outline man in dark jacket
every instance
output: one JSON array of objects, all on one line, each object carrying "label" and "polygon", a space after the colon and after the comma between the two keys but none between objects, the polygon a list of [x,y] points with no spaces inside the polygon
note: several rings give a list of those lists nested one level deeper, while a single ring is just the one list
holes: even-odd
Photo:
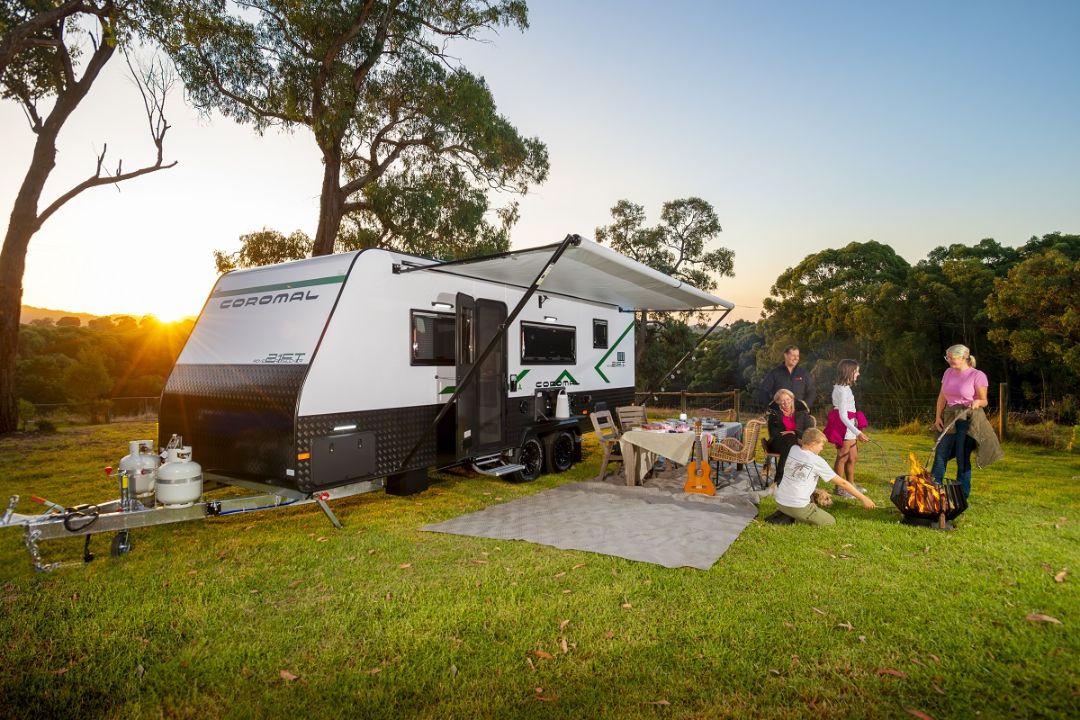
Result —
[{"label": "man in dark jacket", "polygon": [[766,406],[771,403],[776,392],[781,389],[788,389],[794,394],[796,401],[802,401],[808,409],[812,408],[816,391],[813,379],[809,371],[799,366],[800,350],[796,345],[788,345],[784,351],[784,362],[767,373],[764,378],[758,394],[758,400],[761,406]]}]

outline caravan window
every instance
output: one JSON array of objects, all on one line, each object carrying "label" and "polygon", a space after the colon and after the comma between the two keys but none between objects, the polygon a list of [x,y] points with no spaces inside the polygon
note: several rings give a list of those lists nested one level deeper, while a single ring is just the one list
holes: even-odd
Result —
[{"label": "caravan window", "polygon": [[521,322],[521,364],[574,364],[576,360],[576,328],[572,327],[537,323]]},{"label": "caravan window", "polygon": [[608,349],[608,324],[607,320],[593,319],[593,335],[594,349]]},{"label": "caravan window", "polygon": [[414,310],[410,311],[411,344],[411,365],[455,365],[454,345],[455,339],[455,319],[453,314]]}]

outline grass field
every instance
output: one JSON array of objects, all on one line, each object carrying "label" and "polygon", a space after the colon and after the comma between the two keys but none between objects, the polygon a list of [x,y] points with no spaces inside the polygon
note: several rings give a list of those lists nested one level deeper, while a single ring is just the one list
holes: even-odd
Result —
[{"label": "grass field", "polygon": [[[880,507],[871,513],[841,500],[835,507],[836,527],[776,527],[755,520],[710,571],[668,568],[524,543],[425,533],[419,527],[596,474],[599,458],[592,441],[585,464],[521,487],[488,478],[442,473],[424,494],[402,498],[373,492],[333,504],[346,528],[338,532],[315,505],[137,530],[129,556],[108,558],[109,536],[94,537],[95,561],[39,575],[31,569],[19,529],[0,529],[1,643],[0,716],[46,718],[484,717],[573,718],[1040,718],[1080,718],[1080,513],[1079,456],[1009,443],[1006,460],[974,473],[973,503],[952,533],[902,526],[888,499],[888,479],[903,472],[909,449],[926,459],[931,441],[924,437],[875,433],[884,450],[865,449],[858,478]],[[115,498],[115,487],[98,469],[126,454],[126,440],[156,436],[152,425],[133,423],[0,438],[4,494],[40,495],[66,505]],[[80,559],[81,539],[42,542],[46,561]],[[775,504],[765,499],[759,516],[770,514]]]}]

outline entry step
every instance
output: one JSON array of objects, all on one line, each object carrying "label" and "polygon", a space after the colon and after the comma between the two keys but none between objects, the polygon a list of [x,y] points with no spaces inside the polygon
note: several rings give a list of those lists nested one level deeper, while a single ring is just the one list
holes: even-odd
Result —
[{"label": "entry step", "polygon": [[472,468],[479,473],[497,477],[526,469],[524,465],[512,463],[506,463],[505,458],[501,455],[495,455],[476,459],[472,462]]}]

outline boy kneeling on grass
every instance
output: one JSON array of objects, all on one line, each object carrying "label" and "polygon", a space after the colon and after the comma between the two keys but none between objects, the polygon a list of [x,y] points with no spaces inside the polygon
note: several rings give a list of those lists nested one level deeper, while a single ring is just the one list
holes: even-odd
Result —
[{"label": "boy kneeling on grass", "polygon": [[861,501],[865,509],[875,509],[875,503],[845,479],[837,475],[827,461],[819,456],[826,441],[824,433],[816,428],[810,428],[804,432],[799,444],[791,448],[785,467],[783,482],[776,488],[775,499],[779,512],[796,520],[819,526],[835,524],[835,517],[811,502],[812,493],[816,488],[818,479],[833,483]]}]

